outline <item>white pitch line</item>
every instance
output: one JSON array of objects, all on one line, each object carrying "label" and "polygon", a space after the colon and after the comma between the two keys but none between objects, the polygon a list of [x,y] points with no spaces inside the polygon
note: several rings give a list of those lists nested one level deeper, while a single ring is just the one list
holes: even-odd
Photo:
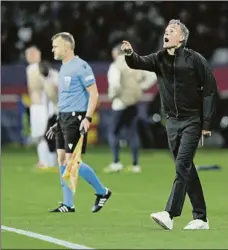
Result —
[{"label": "white pitch line", "polygon": [[93,249],[86,246],[72,243],[67,241],[62,240],[48,236],[36,233],[29,231],[27,231],[19,229],[9,227],[1,225],[1,230],[3,230],[16,233],[18,234],[27,236],[33,238],[37,239],[51,243],[58,245],[63,246],[70,249]]}]

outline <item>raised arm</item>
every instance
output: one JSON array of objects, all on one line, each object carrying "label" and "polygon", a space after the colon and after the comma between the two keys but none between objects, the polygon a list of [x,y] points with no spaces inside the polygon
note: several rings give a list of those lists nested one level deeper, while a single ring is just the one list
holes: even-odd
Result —
[{"label": "raised arm", "polygon": [[157,73],[158,71],[157,55],[158,54],[154,53],[144,56],[140,56],[136,53],[134,52],[132,47],[130,43],[127,41],[123,41],[121,48],[124,51],[125,55],[125,59],[128,66],[133,69],[138,69],[145,70]]}]

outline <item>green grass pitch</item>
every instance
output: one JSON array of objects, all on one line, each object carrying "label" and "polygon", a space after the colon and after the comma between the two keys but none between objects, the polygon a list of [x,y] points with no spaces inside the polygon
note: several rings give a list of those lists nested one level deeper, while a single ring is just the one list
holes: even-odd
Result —
[{"label": "green grass pitch", "polygon": [[[96,214],[90,213],[95,198],[93,189],[80,178],[75,198],[76,213],[68,214],[49,214],[48,210],[57,206],[62,197],[58,173],[35,171],[33,165],[37,162],[35,149],[16,149],[8,148],[2,150],[2,167],[1,171],[2,187],[2,225],[30,231],[98,249],[118,248],[141,249],[221,249],[228,248],[228,203],[227,188],[228,166],[228,150],[199,150],[195,158],[195,164],[218,164],[222,166],[222,171],[207,171],[199,173],[203,186],[208,208],[208,216],[211,228],[209,231],[183,231],[182,228],[192,219],[190,201],[186,199],[182,216],[174,220],[174,231],[165,231],[151,221],[149,214],[163,210],[171,188],[175,173],[173,162],[168,151],[141,151],[140,164],[143,170],[141,174],[124,173],[106,174],[102,172],[103,167],[110,163],[111,159],[110,151],[106,148],[89,148],[84,160],[94,168],[101,179],[113,192],[112,197],[102,211]],[[7,249],[19,248],[24,249],[58,249],[64,247],[8,232],[2,232],[2,248]],[[121,155],[122,162],[127,166],[130,162],[130,156],[129,151],[125,149]]]}]

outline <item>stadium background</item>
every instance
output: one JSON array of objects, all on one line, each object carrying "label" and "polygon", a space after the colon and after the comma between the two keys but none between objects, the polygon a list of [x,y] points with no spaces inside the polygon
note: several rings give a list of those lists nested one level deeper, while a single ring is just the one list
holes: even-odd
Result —
[{"label": "stadium background", "polygon": [[[1,2],[2,25],[1,47],[1,142],[2,146],[1,165],[1,224],[13,228],[27,230],[99,249],[217,249],[227,249],[228,243],[227,185],[228,105],[228,2],[161,2],[54,2]],[[136,51],[141,54],[152,53],[162,46],[162,36],[168,19],[179,18],[190,28],[189,47],[203,54],[211,64],[218,84],[219,99],[212,137],[206,141],[206,146],[196,152],[195,165],[206,166],[199,173],[203,185],[208,208],[208,214],[211,228],[210,232],[183,232],[182,228],[191,220],[191,204],[187,197],[182,216],[175,221],[175,231],[168,233],[155,226],[149,218],[150,213],[163,210],[174,176],[174,163],[167,149],[167,143],[159,97],[156,86],[146,92],[140,105],[140,120],[139,129],[143,148],[150,148],[140,152],[140,164],[143,172],[137,175],[125,172],[114,174],[107,174],[102,171],[111,161],[111,153],[107,145],[106,135],[110,114],[110,104],[107,97],[107,72],[111,59],[110,53],[112,46],[123,39],[131,41]],[[101,179],[113,192],[112,198],[102,212],[97,215],[92,214],[90,210],[94,199],[93,190],[80,179],[75,201],[76,213],[69,216],[53,216],[46,212],[62,199],[58,173],[38,170],[34,166],[37,162],[36,148],[26,146],[29,126],[25,103],[28,104],[26,84],[24,50],[29,44],[36,44],[41,49],[44,59],[49,60],[57,69],[61,66],[52,59],[50,36],[59,31],[69,31],[76,37],[76,53],[90,62],[95,73],[100,94],[100,105],[96,113],[90,133],[90,144],[99,144],[99,146],[91,146],[84,160],[93,167]],[[8,232],[2,228],[1,233],[1,244],[3,249],[57,249],[57,245]],[[121,161],[126,167],[131,161],[129,149],[124,148],[121,152]],[[122,140],[126,132],[122,131]],[[124,140],[121,145],[126,145]]]},{"label": "stadium background", "polygon": [[[209,61],[213,68],[218,84],[218,88],[220,93],[213,137],[206,143],[218,147],[228,147],[228,100],[228,84],[227,80],[228,72],[228,28],[228,12],[227,3],[185,2],[87,2],[2,2],[2,9],[2,79],[1,83],[2,91],[2,117],[1,121],[2,139],[2,144],[13,142],[26,143],[26,137],[29,133],[24,106],[25,102],[26,84],[24,50],[29,44],[36,44],[42,51],[43,59],[48,60],[58,69],[61,65],[53,61],[53,56],[51,50],[51,38],[53,34],[62,31],[72,32],[76,41],[76,53],[90,63],[95,73],[100,94],[100,105],[94,118],[94,123],[90,135],[90,143],[107,143],[107,130],[110,113],[110,105],[107,95],[107,72],[111,59],[111,48],[124,39],[131,41],[136,51],[140,54],[145,54],[157,51],[162,45],[162,36],[168,20],[172,18],[179,18],[186,24],[190,31],[188,46],[204,55]],[[157,87],[155,86],[146,92],[140,105],[140,118],[139,129],[143,148],[163,148],[167,147],[163,118],[158,117],[161,115],[159,95],[157,95]],[[149,127],[148,131],[141,129]],[[124,130],[122,136],[124,140]],[[194,15],[190,14],[194,11]]]}]

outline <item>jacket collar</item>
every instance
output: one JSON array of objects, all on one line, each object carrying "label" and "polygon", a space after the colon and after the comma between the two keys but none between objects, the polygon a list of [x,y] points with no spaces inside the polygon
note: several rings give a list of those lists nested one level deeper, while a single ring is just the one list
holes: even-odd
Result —
[{"label": "jacket collar", "polygon": [[[183,45],[182,44],[179,48],[175,49],[175,55],[180,55],[184,49],[186,47]],[[165,53],[166,56],[170,56],[169,55],[167,51],[167,49],[163,49]]]},{"label": "jacket collar", "polygon": [[175,55],[180,55],[184,49],[186,47],[183,45],[182,44],[179,48],[175,49]]}]

